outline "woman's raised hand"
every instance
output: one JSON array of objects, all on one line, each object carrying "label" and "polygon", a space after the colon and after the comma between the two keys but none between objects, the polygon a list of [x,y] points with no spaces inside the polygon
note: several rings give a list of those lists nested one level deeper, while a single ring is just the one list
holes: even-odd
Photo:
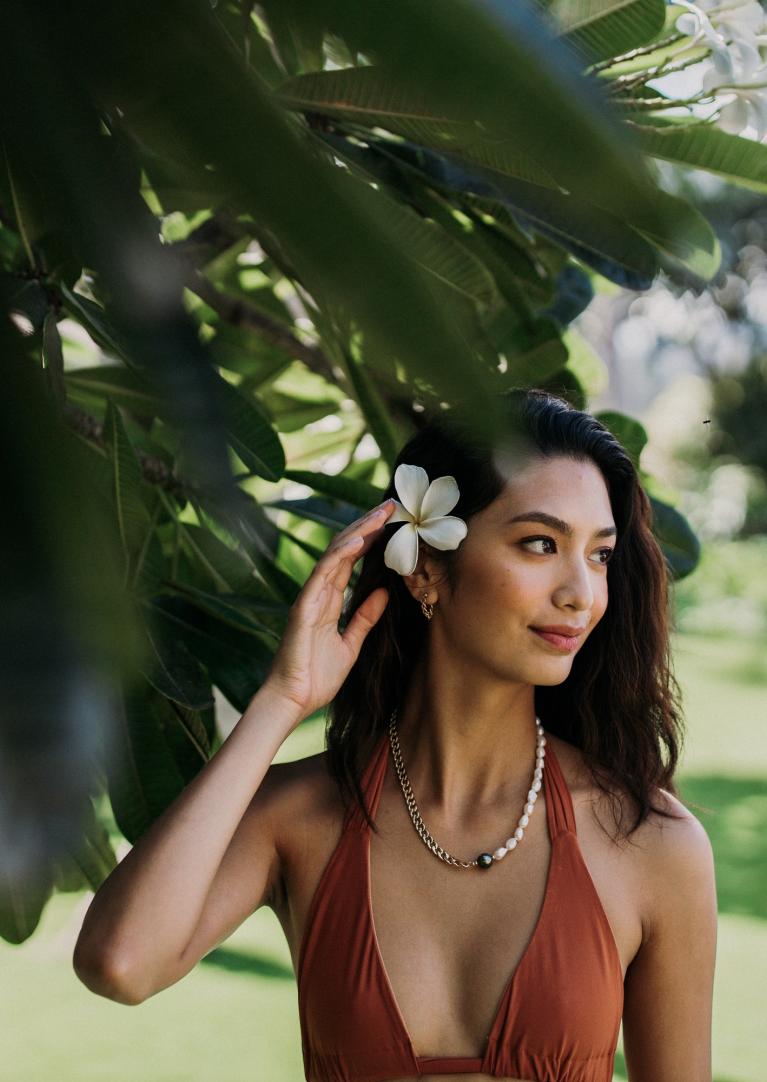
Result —
[{"label": "woman's raised hand", "polygon": [[306,717],[331,701],[343,683],[358,656],[366,635],[382,614],[388,601],[388,591],[382,587],[373,590],[357,609],[341,635],[338,628],[345,592],[354,564],[376,540],[395,507],[395,502],[390,499],[352,523],[336,535],[316,565],[290,610],[285,631],[266,681],[274,690],[298,704]]}]

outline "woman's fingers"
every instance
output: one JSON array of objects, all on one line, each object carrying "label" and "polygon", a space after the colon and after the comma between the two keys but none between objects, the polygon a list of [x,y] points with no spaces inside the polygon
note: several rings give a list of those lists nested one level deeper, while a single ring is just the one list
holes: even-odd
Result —
[{"label": "woman's fingers", "polygon": [[374,509],[342,531],[335,537],[326,551],[318,561],[309,579],[304,586],[304,598],[313,600],[315,594],[319,594],[327,585],[342,592],[350,578],[353,565],[366,551],[394,509],[394,501],[390,500]]},{"label": "woman's fingers", "polygon": [[369,546],[377,532],[386,522],[394,507],[393,501],[375,509],[352,524],[336,536],[324,555],[316,565],[323,577],[332,579],[338,569],[339,561],[351,557],[356,546],[358,553],[353,559],[357,559]]}]

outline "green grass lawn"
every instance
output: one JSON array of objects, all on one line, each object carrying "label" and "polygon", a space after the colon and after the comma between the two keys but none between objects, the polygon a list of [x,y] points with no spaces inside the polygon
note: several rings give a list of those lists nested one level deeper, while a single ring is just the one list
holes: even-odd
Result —
[{"label": "green grass lawn", "polygon": [[[90,895],[57,895],[49,903],[40,926],[28,942],[16,948],[1,942],[3,1036],[0,1069],[1,1082],[235,1082],[296,1082],[303,1078],[295,987],[288,949],[276,919],[269,910],[260,910],[182,981],[137,1007],[124,1007],[90,994],[71,970],[71,951]],[[767,664],[763,645],[753,637],[684,635],[674,637],[677,672],[685,694],[688,739],[678,783],[683,800],[693,803],[715,846],[720,914],[713,1036],[715,1082],[762,1082],[767,1054],[762,998],[767,950],[767,747],[763,732],[767,718]],[[314,721],[291,735],[278,758],[296,758],[321,748],[322,727]],[[626,1079],[619,1049],[615,1079]]]}]

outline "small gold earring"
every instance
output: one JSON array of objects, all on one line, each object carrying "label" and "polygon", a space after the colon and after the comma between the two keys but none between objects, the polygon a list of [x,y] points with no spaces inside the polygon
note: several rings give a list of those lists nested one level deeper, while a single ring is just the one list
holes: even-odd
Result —
[{"label": "small gold earring", "polygon": [[428,596],[428,591],[425,591],[422,596],[421,607],[423,614],[427,620],[431,620],[434,612],[434,604],[427,604],[426,600]]}]

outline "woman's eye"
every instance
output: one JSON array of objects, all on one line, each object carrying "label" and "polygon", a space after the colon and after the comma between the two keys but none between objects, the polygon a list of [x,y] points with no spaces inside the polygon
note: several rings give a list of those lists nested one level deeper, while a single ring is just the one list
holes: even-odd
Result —
[{"label": "woman's eye", "polygon": [[[539,543],[552,545],[556,550],[556,543],[553,538],[541,536],[541,537],[528,538],[520,542],[522,545],[526,545]],[[613,555],[614,549],[611,547],[604,547],[596,551],[602,558],[596,561],[603,566],[607,564]],[[543,552],[539,554],[547,554],[549,553]]]},{"label": "woman's eye", "polygon": [[525,545],[536,543],[547,543],[551,545],[555,545],[554,539],[547,537],[538,537],[525,539],[520,544]]}]

